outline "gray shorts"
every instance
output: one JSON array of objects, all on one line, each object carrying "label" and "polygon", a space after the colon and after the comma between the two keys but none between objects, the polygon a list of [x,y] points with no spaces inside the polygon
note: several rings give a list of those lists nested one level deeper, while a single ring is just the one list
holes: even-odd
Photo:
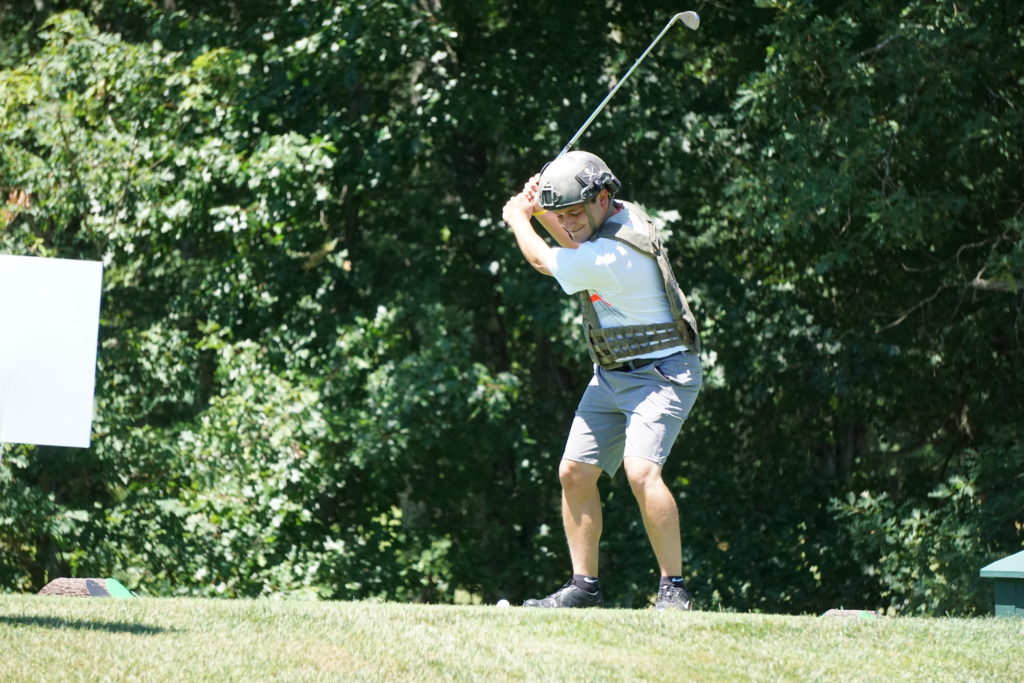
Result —
[{"label": "gray shorts", "polygon": [[635,370],[607,370],[598,366],[578,406],[563,455],[564,459],[596,465],[613,476],[626,457],[637,457],[663,464],[694,404],[702,384],[702,371],[698,355],[689,351],[672,355]]}]

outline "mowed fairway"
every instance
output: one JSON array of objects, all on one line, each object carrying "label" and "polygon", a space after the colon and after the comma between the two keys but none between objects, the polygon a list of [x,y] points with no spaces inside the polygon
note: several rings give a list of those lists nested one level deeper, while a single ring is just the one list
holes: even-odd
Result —
[{"label": "mowed fairway", "polygon": [[698,612],[662,613],[649,610],[600,610],[558,611],[472,606],[434,606],[370,603],[259,601],[143,598],[126,600],[18,595],[1,595],[0,604],[0,681],[128,680],[194,680],[239,681],[276,680],[699,680],[1020,680],[1024,620],[891,618],[874,620]]}]

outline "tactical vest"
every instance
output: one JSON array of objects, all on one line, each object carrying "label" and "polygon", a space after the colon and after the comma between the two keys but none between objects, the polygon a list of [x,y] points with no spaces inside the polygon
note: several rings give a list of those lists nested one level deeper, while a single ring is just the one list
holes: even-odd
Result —
[{"label": "tactical vest", "polygon": [[[700,340],[694,316],[676,279],[666,251],[657,235],[656,227],[646,212],[630,202],[621,202],[625,208],[608,219],[589,239],[614,239],[625,243],[657,261],[664,283],[666,295],[672,315],[672,321],[665,323],[602,328],[588,290],[578,292],[583,316],[583,327],[592,360],[606,369],[614,368],[621,364],[616,359],[637,356],[683,344],[695,352],[700,352]],[[623,224],[629,212],[635,213],[647,228],[646,233]]]}]

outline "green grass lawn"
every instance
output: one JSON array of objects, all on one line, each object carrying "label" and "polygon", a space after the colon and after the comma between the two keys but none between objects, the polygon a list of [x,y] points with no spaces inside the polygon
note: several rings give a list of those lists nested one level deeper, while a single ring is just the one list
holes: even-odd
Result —
[{"label": "green grass lawn", "polygon": [[1024,619],[965,619],[886,618],[873,620],[700,612],[665,613],[648,610],[535,610],[474,606],[433,606],[369,603],[257,601],[137,598],[125,600],[0,594],[0,681],[129,680],[187,680],[232,681],[357,679],[362,680],[791,680],[1021,680]]}]

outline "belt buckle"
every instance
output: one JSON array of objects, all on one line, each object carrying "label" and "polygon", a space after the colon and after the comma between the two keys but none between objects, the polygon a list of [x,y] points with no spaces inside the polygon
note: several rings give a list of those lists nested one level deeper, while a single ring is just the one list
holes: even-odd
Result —
[{"label": "belt buckle", "polygon": [[645,367],[653,362],[653,359],[639,358],[637,359],[632,359],[624,362],[616,369],[623,370],[634,371]]}]

